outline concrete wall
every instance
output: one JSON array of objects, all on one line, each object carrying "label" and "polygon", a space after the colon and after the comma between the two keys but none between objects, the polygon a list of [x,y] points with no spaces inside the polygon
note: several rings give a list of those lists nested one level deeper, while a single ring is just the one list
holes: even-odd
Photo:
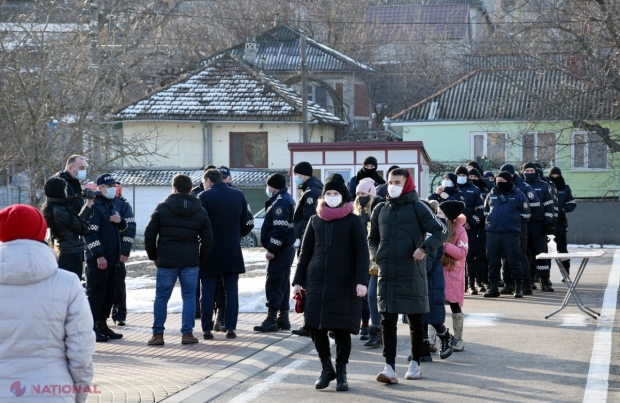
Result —
[{"label": "concrete wall", "polygon": [[583,201],[577,200],[577,208],[571,213],[567,214],[568,220],[568,244],[575,244],[620,245],[620,221],[616,219],[620,214],[620,201]]}]

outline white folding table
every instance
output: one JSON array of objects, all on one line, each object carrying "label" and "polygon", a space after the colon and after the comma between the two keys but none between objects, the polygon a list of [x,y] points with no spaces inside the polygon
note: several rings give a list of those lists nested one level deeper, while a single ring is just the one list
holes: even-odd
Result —
[{"label": "white folding table", "polygon": [[[584,305],[576,289],[587,264],[590,258],[601,258],[606,253],[602,250],[592,250],[585,252],[553,253],[545,253],[537,255],[536,259],[552,259],[556,261],[568,290],[560,308],[545,317],[547,319],[556,314],[565,308],[571,296],[578,308],[585,313],[595,319],[601,314]],[[563,259],[570,259],[573,258],[581,258],[582,261],[577,271],[574,275],[574,280],[572,280],[566,271],[561,261]]]}]

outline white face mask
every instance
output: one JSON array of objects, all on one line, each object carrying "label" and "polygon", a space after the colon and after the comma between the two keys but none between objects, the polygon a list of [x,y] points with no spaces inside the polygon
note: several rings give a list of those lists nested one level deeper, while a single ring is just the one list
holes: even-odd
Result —
[{"label": "white face mask", "polygon": [[114,187],[110,187],[112,188],[107,188],[106,191],[105,196],[109,199],[114,199],[116,196],[116,188]]},{"label": "white face mask", "polygon": [[86,178],[87,172],[86,170],[78,170],[76,176],[75,176],[78,181],[82,181],[83,180]]},{"label": "white face mask", "polygon": [[396,198],[400,196],[403,190],[403,187],[398,186],[394,185],[388,185],[388,191],[389,195],[393,198]]},{"label": "white face mask", "polygon": [[273,194],[270,190],[268,186],[266,189],[266,193],[268,197],[272,197],[273,195]]},{"label": "white face mask", "polygon": [[447,179],[445,179],[442,183],[443,186],[446,187],[453,187],[453,184],[451,180]]},{"label": "white face mask", "polygon": [[326,196],[324,197],[325,201],[328,206],[333,208],[337,207],[341,204],[342,200],[342,196],[340,195],[336,195],[338,196]]},{"label": "white face mask", "polygon": [[468,180],[468,178],[463,176],[459,176],[457,179],[457,183],[461,185],[466,184]]}]

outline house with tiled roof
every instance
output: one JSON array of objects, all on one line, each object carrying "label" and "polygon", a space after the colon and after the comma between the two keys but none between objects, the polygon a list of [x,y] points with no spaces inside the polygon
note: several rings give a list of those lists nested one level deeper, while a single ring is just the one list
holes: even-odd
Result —
[{"label": "house with tiled roof", "polygon": [[505,163],[512,163],[517,167],[528,161],[540,162],[544,167],[559,166],[577,198],[594,198],[617,196],[619,177],[613,163],[613,154],[593,127],[597,125],[614,133],[620,131],[620,111],[617,94],[588,82],[567,69],[526,69],[506,68],[475,70],[443,89],[386,120],[386,128],[408,141],[422,141],[432,160],[442,162],[449,166],[456,166],[473,159],[479,158],[495,170]]}]

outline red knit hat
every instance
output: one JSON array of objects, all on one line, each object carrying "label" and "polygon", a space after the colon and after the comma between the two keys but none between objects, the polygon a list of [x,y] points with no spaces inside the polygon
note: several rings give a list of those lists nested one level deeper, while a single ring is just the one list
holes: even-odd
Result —
[{"label": "red knit hat", "polygon": [[18,239],[26,239],[38,241],[44,241],[46,236],[47,226],[45,219],[39,211],[33,207],[27,205],[16,204],[7,207],[0,211],[0,242],[6,242]]}]

